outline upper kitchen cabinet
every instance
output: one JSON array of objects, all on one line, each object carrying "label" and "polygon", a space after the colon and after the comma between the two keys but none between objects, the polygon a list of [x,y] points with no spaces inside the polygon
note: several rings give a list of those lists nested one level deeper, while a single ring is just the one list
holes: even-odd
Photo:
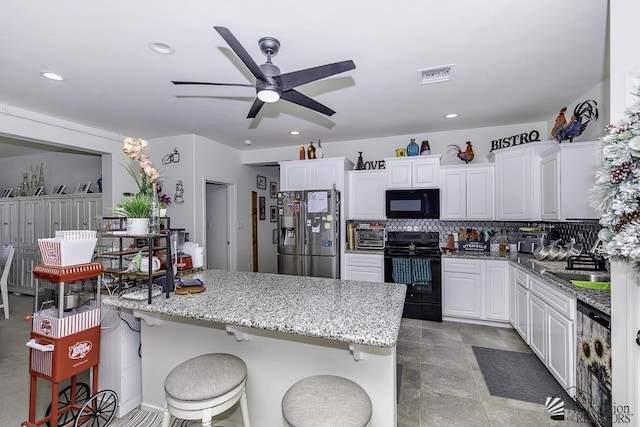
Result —
[{"label": "upper kitchen cabinet", "polygon": [[589,191],[595,183],[595,175],[601,164],[601,152],[598,142],[577,142],[558,144],[553,148],[543,153],[540,165],[542,201],[542,220],[596,219],[600,217],[589,204]]},{"label": "upper kitchen cabinet", "polygon": [[344,157],[291,161],[279,162],[280,168],[280,191],[310,190],[319,189],[331,189],[335,187],[337,191],[345,191],[345,172],[353,168],[353,163],[348,159]]},{"label": "upper kitchen cabinet", "polygon": [[18,201],[4,201],[0,201],[0,244],[14,244],[18,242]]},{"label": "upper kitchen cabinet", "polygon": [[348,218],[360,220],[378,220],[385,219],[385,194],[386,176],[384,170],[360,170],[348,172],[347,176],[348,180]]},{"label": "upper kitchen cabinet", "polygon": [[535,142],[502,149],[489,154],[489,159],[494,161],[496,186],[495,215],[495,220],[541,220],[541,212],[540,169],[540,154],[558,143],[554,141],[547,142]]},{"label": "upper kitchen cabinet", "polygon": [[441,166],[440,171],[440,218],[447,220],[467,219],[484,220],[494,220],[494,164],[477,164],[461,166]]},{"label": "upper kitchen cabinet", "polygon": [[435,188],[439,187],[440,155],[428,155],[424,156],[385,158],[386,184],[386,188]]}]

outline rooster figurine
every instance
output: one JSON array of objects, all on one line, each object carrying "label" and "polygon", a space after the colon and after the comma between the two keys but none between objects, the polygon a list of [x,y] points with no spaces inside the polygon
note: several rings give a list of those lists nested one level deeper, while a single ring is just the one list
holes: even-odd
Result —
[{"label": "rooster figurine", "polygon": [[474,154],[471,142],[467,140],[466,147],[464,151],[456,144],[452,144],[447,146],[447,152],[455,154],[458,158],[466,163],[468,163],[474,159]]},{"label": "rooster figurine", "polygon": [[573,139],[581,135],[590,121],[598,119],[598,112],[596,100],[588,100],[576,105],[572,116],[568,122],[566,121],[565,114],[567,107],[563,107],[560,111],[551,131],[551,136],[556,139],[559,143],[567,139],[573,143]]}]

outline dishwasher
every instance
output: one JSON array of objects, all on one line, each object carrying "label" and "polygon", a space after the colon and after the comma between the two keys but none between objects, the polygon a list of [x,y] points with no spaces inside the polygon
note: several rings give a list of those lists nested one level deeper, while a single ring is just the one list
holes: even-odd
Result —
[{"label": "dishwasher", "polygon": [[612,427],[611,377],[611,337],[610,316],[595,308],[579,300],[577,304],[578,315],[577,320],[576,400],[585,410],[598,427]]}]

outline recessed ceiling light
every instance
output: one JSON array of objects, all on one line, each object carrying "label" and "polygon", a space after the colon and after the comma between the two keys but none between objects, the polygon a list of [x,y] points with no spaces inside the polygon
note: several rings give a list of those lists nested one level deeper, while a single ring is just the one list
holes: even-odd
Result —
[{"label": "recessed ceiling light", "polygon": [[289,133],[292,135],[298,135],[301,133],[298,131],[294,131],[296,130],[292,131]]},{"label": "recessed ceiling light", "polygon": [[62,81],[65,80],[64,77],[56,73],[50,72],[42,72],[41,75],[46,78],[52,80],[58,81]]},{"label": "recessed ceiling light", "polygon": [[252,145],[252,141],[250,140],[244,140],[245,145],[249,146]]},{"label": "recessed ceiling light", "polygon": [[148,45],[150,49],[157,53],[167,55],[173,54],[175,51],[170,45],[165,42],[156,40],[154,41],[150,41]]},{"label": "recessed ceiling light", "polygon": [[456,113],[451,113],[446,115],[445,114],[445,118],[450,119],[458,117],[458,114]]}]

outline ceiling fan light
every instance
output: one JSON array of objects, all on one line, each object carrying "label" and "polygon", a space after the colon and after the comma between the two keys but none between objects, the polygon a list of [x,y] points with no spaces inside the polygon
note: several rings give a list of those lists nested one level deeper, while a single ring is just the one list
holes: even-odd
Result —
[{"label": "ceiling fan light", "polygon": [[257,98],[266,103],[273,103],[277,102],[280,98],[280,95],[278,91],[268,89],[264,89],[257,92]]}]

